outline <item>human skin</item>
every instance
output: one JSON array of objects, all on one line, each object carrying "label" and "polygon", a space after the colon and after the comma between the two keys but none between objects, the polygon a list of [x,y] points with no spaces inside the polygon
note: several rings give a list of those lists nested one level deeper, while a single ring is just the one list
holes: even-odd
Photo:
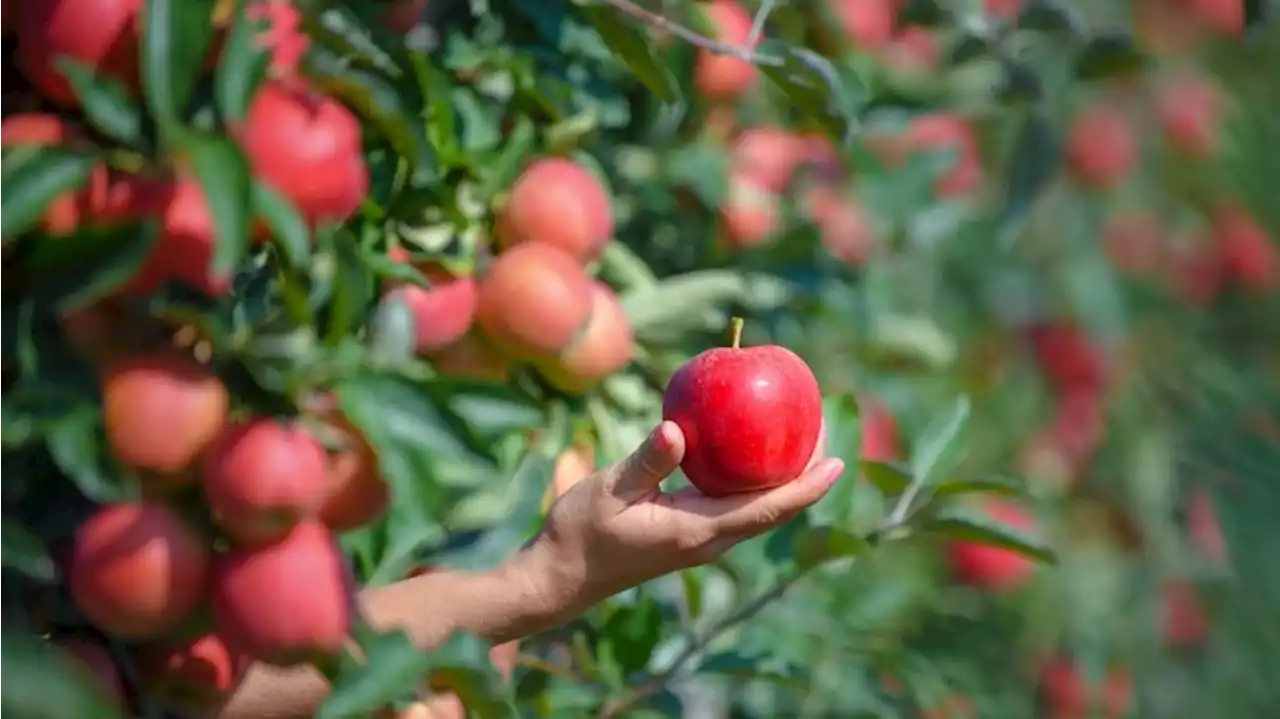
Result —
[{"label": "human skin", "polygon": [[[361,592],[360,603],[366,619],[377,629],[402,629],[423,649],[435,648],[457,631],[481,636],[495,645],[558,627],[610,595],[665,574],[709,562],[741,541],[782,525],[824,496],[845,468],[842,460],[825,457],[825,426],[808,469],[796,480],[772,490],[712,498],[691,488],[665,493],[659,484],[677,469],[685,453],[685,438],[673,422],[662,422],[630,457],[588,476],[553,503],[542,531],[517,553],[495,569],[473,572],[441,570]],[[228,703],[211,716],[221,719],[278,719],[313,716],[330,687],[314,668],[280,669],[256,664]]]}]

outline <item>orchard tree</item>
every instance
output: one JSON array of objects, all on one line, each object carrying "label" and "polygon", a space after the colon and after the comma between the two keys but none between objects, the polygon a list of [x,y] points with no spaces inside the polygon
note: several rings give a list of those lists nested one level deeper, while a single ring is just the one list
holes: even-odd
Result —
[{"label": "orchard tree", "polygon": [[[333,687],[318,716],[1059,716],[1252,716],[1278,702],[1263,664],[1276,650],[1280,578],[1272,561],[1275,447],[1280,438],[1276,162],[1279,40],[1256,0],[1136,0],[1127,3],[975,0],[639,1],[12,0],[4,6],[3,216],[5,654],[12,671],[2,706],[20,716],[207,716],[234,692],[251,664],[316,667]],[[792,455],[823,426],[827,454],[848,460],[852,475],[785,527],[710,562],[617,594],[564,627],[500,647],[460,634],[431,649],[366,624],[355,593],[441,567],[492,567],[535,534],[550,504],[593,471],[626,456],[664,415],[701,432],[681,478],[707,494],[788,482],[803,466]],[[748,442],[730,458],[701,450],[770,422],[791,452]],[[761,365],[793,391],[774,406],[743,388]],[[716,371],[738,388],[705,405],[696,389]]]}]

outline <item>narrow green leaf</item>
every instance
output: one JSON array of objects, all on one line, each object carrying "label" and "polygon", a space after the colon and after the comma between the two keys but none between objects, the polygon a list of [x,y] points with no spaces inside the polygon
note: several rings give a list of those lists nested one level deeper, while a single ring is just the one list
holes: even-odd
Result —
[{"label": "narrow green leaf", "polygon": [[1018,224],[1029,215],[1035,203],[1057,175],[1061,160],[1061,149],[1059,139],[1050,122],[1041,113],[1033,111],[1028,115],[1015,143],[1009,165],[1008,177],[1006,181],[1005,199],[1001,214],[1001,222],[1011,240]]},{"label": "narrow green leaf", "polygon": [[727,270],[702,270],[668,278],[654,285],[634,290],[623,296],[622,303],[638,336],[650,328],[665,327],[697,318],[698,311],[741,300],[746,294],[747,282],[740,272]]},{"label": "narrow green leaf", "polygon": [[901,494],[912,482],[912,473],[910,467],[898,462],[881,462],[862,460],[859,464],[860,472],[887,497],[893,497]]},{"label": "narrow green leaf", "polygon": [[1075,71],[1077,78],[1084,80],[1093,80],[1113,78],[1132,75],[1143,69],[1147,61],[1146,57],[1127,34],[1112,33],[1094,36],[1081,51],[1076,60]]},{"label": "narrow green leaf", "polygon": [[[419,90],[424,102],[428,139],[448,165],[475,159],[466,153],[460,153],[460,139],[455,105],[451,100],[454,88],[448,74],[435,64],[432,57],[423,53],[412,53],[411,60]],[[526,116],[520,115],[520,121],[529,122]]]},{"label": "narrow green leaf", "polygon": [[833,527],[813,527],[796,536],[794,547],[797,567],[802,570],[808,569],[831,560],[856,556],[870,549],[870,545],[865,539],[849,532]]},{"label": "narrow green leaf", "polygon": [[181,141],[182,150],[187,154],[200,184],[214,221],[217,244],[211,270],[217,274],[234,269],[247,254],[249,243],[249,208],[251,197],[250,165],[238,146],[225,137],[196,133],[185,134]]},{"label": "narrow green leaf", "polygon": [[264,221],[271,235],[272,240],[286,263],[293,268],[305,267],[310,259],[311,251],[311,234],[305,222],[289,201],[269,186],[254,179],[251,190],[251,206],[254,216]]},{"label": "narrow green leaf", "polygon": [[527,158],[534,149],[537,141],[537,133],[533,123],[527,116],[520,116],[508,137],[506,144],[496,158],[482,167],[481,181],[477,187],[477,196],[486,202],[504,188],[509,187],[514,181],[523,167]]},{"label": "narrow green leaf", "polygon": [[225,120],[233,123],[243,119],[254,94],[265,76],[270,58],[268,46],[258,38],[267,25],[265,19],[250,19],[247,10],[249,4],[247,0],[237,0],[231,28],[221,55],[216,75],[214,90],[218,109]]},{"label": "narrow green leaf", "polygon": [[143,88],[146,104],[167,138],[179,127],[183,119],[194,88],[199,78],[214,32],[212,19],[217,0],[147,0],[140,20],[143,33],[140,54]]},{"label": "narrow green leaf", "polygon": [[601,631],[601,635],[607,643],[613,659],[626,675],[646,669],[657,643],[661,639],[662,619],[656,602],[642,592],[636,604],[621,606],[609,617]]},{"label": "narrow green leaf", "polygon": [[84,307],[111,293],[133,278],[152,253],[158,238],[158,225],[153,221],[138,225],[124,225],[107,228],[86,228],[73,236],[35,245],[28,261],[30,270],[38,279],[33,285],[38,295],[65,311]]},{"label": "narrow green leaf", "polygon": [[962,395],[955,401],[947,414],[938,418],[928,426],[918,442],[914,445],[910,464],[912,469],[913,481],[928,484],[932,483],[938,476],[948,473],[952,468],[952,464],[964,449],[963,433],[966,428],[970,413],[970,402],[967,396]]},{"label": "narrow green leaf", "polygon": [[670,103],[679,99],[678,84],[670,70],[661,61],[657,54],[655,44],[647,33],[635,25],[622,19],[622,15],[615,8],[597,4],[581,7],[582,11],[612,51],[620,57],[644,85],[661,101]]},{"label": "narrow green leaf", "polygon": [[84,671],[79,663],[54,649],[39,638],[12,626],[0,638],[0,663],[10,668],[10,682],[0,694],[0,714],[17,717],[89,717],[112,719],[122,716],[119,709],[113,706],[94,676]]},{"label": "narrow green leaf", "polygon": [[[304,14],[303,26],[312,39],[340,56],[353,60],[362,67],[374,70],[392,80],[398,80],[405,74],[399,62],[385,47],[393,47],[388,43],[382,43],[351,9],[344,4],[333,4],[319,12]],[[401,57],[407,54],[402,52]]]},{"label": "narrow green leaf", "polygon": [[375,310],[369,326],[369,359],[380,366],[393,367],[409,360],[414,356],[416,347],[416,328],[414,314],[404,301],[402,292],[390,292],[382,299]]},{"label": "narrow green leaf", "polygon": [[4,185],[10,189],[0,195],[0,233],[6,242],[34,227],[40,220],[50,203],[64,193],[79,188],[86,182],[95,160],[61,148],[47,147],[25,160],[21,165],[6,173]]},{"label": "narrow green leaf", "polygon": [[57,569],[53,560],[43,542],[13,520],[9,519],[0,525],[0,563],[34,579],[46,582],[53,581],[57,575]]},{"label": "narrow green leaf", "polygon": [[142,112],[122,83],[110,77],[97,75],[87,66],[69,57],[64,56],[57,59],[56,64],[72,88],[88,120],[102,134],[120,143],[137,147],[144,143]]},{"label": "narrow green leaf", "polygon": [[941,480],[934,489],[934,496],[939,498],[974,493],[982,493],[993,494],[1011,497],[1024,497],[1030,495],[1030,489],[1026,482],[1017,478],[991,475],[980,477],[948,477]]},{"label": "narrow green leaf", "polygon": [[503,682],[489,658],[490,644],[477,637],[464,634],[455,634],[443,645],[432,651],[433,664],[432,679],[447,688],[459,697],[470,712],[481,719],[507,719],[518,715],[511,703],[510,686]]},{"label": "narrow green leaf", "polygon": [[838,68],[829,60],[810,50],[791,46],[778,40],[768,40],[760,46],[757,54],[781,59],[782,65],[763,63],[760,67],[763,74],[783,91],[798,109],[819,125],[831,137],[842,141],[856,122],[857,113],[867,97],[866,89],[854,75]]},{"label": "narrow green leaf", "polygon": [[371,716],[394,702],[412,695],[417,688],[423,684],[433,663],[432,656],[415,646],[403,630],[363,637],[360,646],[365,662],[346,664],[334,681],[332,692],[315,715],[318,719],[344,719],[357,716]]},{"label": "narrow green leaf", "polygon": [[679,572],[681,582],[684,594],[685,606],[690,620],[696,621],[701,617],[703,608],[703,586],[702,577],[692,569],[686,569]]},{"label": "narrow green leaf", "polygon": [[423,125],[418,119],[420,113],[404,104],[405,96],[384,79],[372,73],[353,68],[339,58],[325,51],[314,51],[308,55],[308,66],[316,88],[339,98],[372,124],[398,154],[408,162],[415,180],[421,182],[429,181],[439,175],[439,161],[433,149],[427,142]]},{"label": "narrow green leaf", "polygon": [[1053,564],[1057,562],[1056,553],[1040,539],[1006,525],[996,523],[987,518],[969,513],[961,513],[954,511],[945,511],[926,519],[922,525],[922,529],[944,534],[949,538],[1007,549],[1044,563]]},{"label": "narrow green leaf", "polygon": [[48,449],[58,467],[74,482],[84,495],[98,502],[118,501],[129,498],[132,489],[126,484],[124,475],[106,448],[101,413],[92,407],[85,407],[62,418],[50,431],[47,437]]}]

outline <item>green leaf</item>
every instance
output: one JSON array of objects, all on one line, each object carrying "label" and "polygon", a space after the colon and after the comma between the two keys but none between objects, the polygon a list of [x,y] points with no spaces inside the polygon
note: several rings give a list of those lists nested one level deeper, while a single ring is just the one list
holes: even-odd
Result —
[{"label": "green leaf", "polygon": [[912,482],[912,472],[910,467],[898,462],[882,462],[863,460],[859,463],[860,472],[887,497],[899,496]]},{"label": "green leaf", "polygon": [[39,279],[33,285],[35,293],[64,311],[84,307],[113,292],[132,279],[151,255],[158,238],[158,225],[153,221],[138,225],[123,225],[107,228],[85,228],[73,236],[35,245],[28,259],[29,270]]},{"label": "green leaf", "polygon": [[928,485],[939,476],[949,473],[958,457],[965,450],[963,434],[969,421],[970,409],[970,402],[967,396],[962,395],[953,404],[949,412],[932,422],[926,429],[918,441],[914,444],[910,463],[914,481]]},{"label": "green leaf", "polygon": [[267,26],[265,19],[252,19],[247,16],[248,0],[237,0],[230,31],[220,57],[215,79],[214,91],[218,108],[225,120],[234,123],[244,117],[254,94],[265,77],[270,58],[268,46],[259,39],[262,32]]},{"label": "green leaf", "polygon": [[761,44],[757,55],[775,57],[782,61],[781,66],[764,62],[760,67],[765,76],[782,90],[796,107],[821,127],[830,137],[842,140],[856,123],[857,114],[866,100],[867,92],[859,79],[850,72],[836,67],[831,61],[808,49],[792,46],[777,40],[769,40]]},{"label": "green leaf", "polygon": [[9,519],[0,525],[0,563],[34,579],[45,582],[50,582],[57,578],[57,567],[43,542],[13,520]]},{"label": "green leaf", "polygon": [[[451,99],[455,89],[447,73],[434,63],[432,57],[423,53],[412,53],[411,61],[420,94],[424,100],[428,139],[449,166],[465,164],[474,159],[465,153],[460,153],[460,139],[456,109]],[[520,122],[530,122],[526,116],[520,115]]]},{"label": "green leaf", "polygon": [[955,39],[948,50],[948,62],[952,65],[961,65],[974,60],[985,58],[991,54],[987,41],[982,37],[969,32],[964,32]]},{"label": "green leaf", "polygon": [[703,586],[702,577],[693,569],[680,570],[679,575],[683,589],[686,610],[690,620],[697,621],[702,614],[703,606]]},{"label": "green leaf", "polygon": [[623,671],[623,676],[646,669],[654,651],[662,635],[662,617],[656,601],[642,593],[635,604],[622,606],[612,613],[601,630],[602,643],[598,650],[602,654],[607,654]]},{"label": "green leaf", "polygon": [[122,144],[138,146],[144,142],[142,113],[123,84],[113,78],[95,75],[91,68],[65,55],[54,61],[72,88],[88,120],[102,134]]},{"label": "green leaf", "polygon": [[217,0],[147,0],[140,21],[143,34],[140,49],[141,70],[144,98],[148,108],[166,136],[172,135],[182,122],[196,84],[203,70],[203,66],[214,32],[212,19]]},{"label": "green leaf", "polygon": [[1050,122],[1039,112],[1032,111],[1028,116],[1013,147],[1006,183],[1004,204],[1001,213],[1001,223],[1008,235],[1007,243],[1014,237],[1014,233],[1022,220],[1030,214],[1036,201],[1040,198],[1056,176],[1061,162],[1061,149],[1059,139]]},{"label": "green leaf", "polygon": [[1057,561],[1056,553],[1040,539],[1004,524],[999,524],[983,516],[951,510],[946,510],[925,520],[921,527],[926,530],[941,533],[952,539],[982,544],[1007,549],[1044,563],[1053,564]]},{"label": "green leaf", "polygon": [[975,493],[995,494],[1010,497],[1024,497],[1030,495],[1030,489],[1026,482],[1017,478],[994,475],[979,477],[948,477],[940,481],[934,489],[934,496],[940,498]]},{"label": "green leaf", "polygon": [[252,183],[250,202],[253,216],[264,221],[271,235],[274,244],[289,267],[296,268],[305,267],[309,261],[311,253],[311,234],[305,222],[288,199],[269,186],[255,179]]},{"label": "green leaf", "polygon": [[414,356],[416,347],[416,327],[414,314],[405,302],[402,293],[390,292],[380,301],[369,324],[369,347],[368,354],[371,361],[383,366],[391,367],[408,361]]},{"label": "green leaf", "polygon": [[699,322],[698,312],[742,300],[746,295],[747,282],[740,272],[729,270],[704,270],[670,277],[654,285],[635,289],[622,297],[622,304],[638,337],[643,336],[650,329],[669,330],[674,326],[689,326],[690,321]]},{"label": "green leaf", "polygon": [[101,415],[96,407],[84,407],[65,416],[51,428],[47,438],[48,448],[56,464],[77,486],[84,495],[98,502],[119,501],[130,497],[132,488],[125,483],[125,477],[106,447]]},{"label": "green leaf", "polygon": [[522,115],[517,119],[514,127],[507,137],[507,142],[496,158],[480,167],[481,175],[476,194],[480,199],[487,201],[503,189],[511,186],[519,174],[531,152],[535,149],[537,138],[536,128],[529,118]]},{"label": "green leaf", "polygon": [[33,228],[40,220],[50,203],[65,192],[72,191],[84,185],[95,162],[94,158],[77,154],[61,148],[43,147],[33,156],[25,159],[24,163],[12,170],[6,169],[4,178],[10,191],[0,194],[0,232],[5,242]]},{"label": "green leaf", "polygon": [[469,711],[482,719],[507,719],[518,715],[511,704],[509,688],[501,679],[488,656],[490,645],[482,639],[469,635],[455,634],[443,645],[432,651],[433,664],[432,681],[446,687],[460,698]]},{"label": "green leaf", "polygon": [[1077,57],[1075,67],[1075,73],[1078,78],[1084,80],[1093,80],[1114,78],[1132,75],[1142,70],[1146,66],[1147,58],[1128,35],[1115,33],[1096,36],[1090,40]]},{"label": "green leaf", "polygon": [[[382,38],[375,37],[370,28],[365,26],[360,17],[344,4],[331,5],[319,12],[303,14],[303,27],[312,40],[331,50],[338,55],[359,63],[361,67],[372,69],[393,80],[399,80],[405,73],[396,58],[383,47],[394,47],[390,42],[378,42],[392,36],[388,33]],[[402,57],[408,53],[396,53]]]},{"label": "green leaf", "polygon": [[361,637],[360,646],[365,659],[363,663],[349,663],[333,682],[333,690],[315,715],[319,719],[342,719],[359,716],[371,716],[396,701],[410,696],[422,684],[433,664],[431,655],[415,646],[403,630]]},{"label": "green leaf", "polygon": [[369,374],[346,378],[334,388],[344,415],[362,434],[377,454],[380,473],[390,486],[393,500],[388,519],[391,545],[370,582],[378,583],[400,579],[421,553],[444,536],[440,524],[445,512],[444,493],[436,478],[443,462],[470,462],[480,472],[483,468],[462,439],[455,434],[449,423],[424,389],[401,377],[388,374]]},{"label": "green leaf", "polygon": [[404,95],[394,86],[375,74],[350,67],[341,59],[325,51],[314,51],[308,55],[308,67],[316,88],[340,99],[373,125],[400,157],[409,163],[411,173],[415,181],[428,182],[439,175],[439,162],[434,151],[427,141],[420,113],[404,104]]},{"label": "green leaf", "polygon": [[679,87],[670,70],[662,63],[657,54],[655,45],[648,33],[631,23],[622,20],[621,15],[615,8],[598,4],[583,6],[582,11],[612,51],[623,60],[641,82],[661,101],[669,103],[679,100]]},{"label": "green leaf", "polygon": [[227,138],[201,133],[189,133],[181,139],[182,149],[188,156],[213,218],[217,244],[211,268],[215,274],[233,270],[248,253],[249,208],[251,197],[251,187],[249,163],[240,148]]},{"label": "green leaf", "polygon": [[1023,6],[1019,15],[1017,24],[1020,29],[1037,31],[1053,34],[1061,34],[1081,36],[1086,32],[1087,27],[1078,10],[1071,6],[1067,0],[1027,0]]},{"label": "green leaf", "polygon": [[865,539],[849,532],[833,527],[812,527],[796,536],[794,546],[797,567],[802,570],[809,569],[831,560],[856,556],[870,549],[870,545]]},{"label": "green leaf", "polygon": [[57,651],[38,638],[17,628],[10,628],[0,638],[0,663],[10,668],[10,682],[0,694],[0,714],[17,717],[90,717],[110,719],[122,716],[97,683],[76,661]]}]

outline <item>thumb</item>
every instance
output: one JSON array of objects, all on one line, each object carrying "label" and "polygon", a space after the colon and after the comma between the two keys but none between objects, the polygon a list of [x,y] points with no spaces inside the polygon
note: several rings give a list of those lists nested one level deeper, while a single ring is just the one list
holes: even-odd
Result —
[{"label": "thumb", "polygon": [[664,421],[655,428],[641,445],[627,458],[613,467],[608,476],[606,489],[608,493],[628,504],[637,501],[651,492],[664,479],[677,469],[684,456],[685,443],[683,434],[674,422]]}]

